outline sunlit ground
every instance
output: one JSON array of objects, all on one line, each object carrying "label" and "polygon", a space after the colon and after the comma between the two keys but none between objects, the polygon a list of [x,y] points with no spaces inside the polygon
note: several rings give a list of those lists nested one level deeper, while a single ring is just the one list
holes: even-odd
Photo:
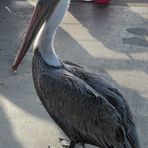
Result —
[{"label": "sunlit ground", "polygon": [[[143,28],[148,31],[148,29],[146,25],[148,17],[147,3],[127,3],[127,7],[112,6],[104,10],[106,13],[106,20],[96,15],[97,8],[93,6],[86,6],[82,9],[79,9],[80,17],[71,11],[67,12],[65,17],[57,34],[55,42],[58,53],[62,59],[69,59],[77,63],[84,65],[97,73],[103,73],[108,82],[114,84],[124,95],[130,104],[136,120],[141,141],[143,148],[146,148],[147,141],[146,138],[147,129],[146,125],[148,122],[148,69],[147,65],[148,61],[148,54],[147,50],[148,40],[148,35],[140,32],[139,35],[127,31],[128,28],[135,31],[133,28]],[[10,128],[8,133],[6,136],[10,137],[10,143],[15,144],[14,140],[11,141],[12,136],[19,144],[18,148],[33,148],[28,144],[31,143],[33,147],[44,147],[50,143],[46,140],[55,141],[54,137],[61,134],[57,129],[55,132],[55,126],[49,123],[47,115],[37,99],[33,84],[32,84],[30,71],[24,70],[21,71],[18,75],[8,76],[7,79],[1,80],[6,86],[0,87],[1,91],[0,100],[0,106],[2,117],[5,117],[1,122],[3,121],[2,128],[3,129],[7,128],[3,124],[8,123]],[[35,0],[28,1],[30,4],[35,5]],[[13,13],[13,11],[8,7],[6,8],[9,13]],[[23,64],[31,60],[28,58]],[[134,42],[138,41],[139,46]],[[98,11],[104,15],[103,11]],[[18,7],[20,2],[17,0]],[[103,27],[98,25],[102,23]],[[98,32],[100,33],[100,38],[97,33]],[[17,48],[20,46],[16,43]],[[48,134],[52,132],[52,136]],[[39,142],[41,146],[37,146]],[[9,144],[6,148],[10,148]],[[87,11],[88,10],[92,11],[92,13]],[[83,14],[83,11],[88,13]],[[98,30],[100,26],[102,29]],[[86,19],[88,14],[88,20]],[[4,129],[3,133],[5,133]]]},{"label": "sunlit ground", "polygon": [[[85,26],[82,25],[80,21],[75,18],[70,12],[67,12],[65,19],[61,25],[61,28],[66,32],[75,40],[93,57],[97,58],[114,59],[130,60],[131,56],[133,60],[143,60],[147,62],[148,62],[148,55],[147,51],[142,53],[141,52],[137,53],[129,53],[128,55],[125,53],[117,52],[105,47],[102,43],[91,35]],[[106,69],[109,74],[115,81],[119,83],[119,84],[132,89],[133,88],[140,93],[145,97],[148,95],[147,92],[148,88],[146,83],[145,83],[146,80],[148,83],[148,75],[144,72],[140,70],[135,71],[135,70],[132,71],[131,69],[122,71],[123,70],[116,70]],[[133,7],[133,5],[135,6],[139,6],[138,3],[127,3],[127,4],[132,11],[139,14],[142,17],[146,19],[148,18],[148,14],[147,16],[148,11],[147,9],[145,10],[142,8]],[[31,4],[35,5],[35,1],[34,0],[30,1],[28,0]],[[147,6],[145,2],[144,4],[140,4],[140,6]],[[148,36],[146,35],[144,37],[148,42]],[[124,77],[126,77],[126,79],[121,79]],[[136,77],[136,81],[134,81],[135,77]],[[143,88],[146,88],[144,91]],[[139,82],[137,85],[137,81]],[[144,83],[146,84],[144,85],[143,85]],[[116,77],[119,76],[121,77]],[[131,81],[132,83],[129,82]]]}]

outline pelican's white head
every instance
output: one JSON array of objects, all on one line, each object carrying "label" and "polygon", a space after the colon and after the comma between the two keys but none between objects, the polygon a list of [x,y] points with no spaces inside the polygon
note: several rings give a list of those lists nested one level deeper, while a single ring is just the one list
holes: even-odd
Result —
[{"label": "pelican's white head", "polygon": [[[52,48],[52,42],[54,35],[54,33],[57,27],[61,21],[68,7],[69,1],[67,0],[39,0],[34,11],[33,15],[26,34],[25,38],[17,55],[14,63],[12,67],[14,71],[15,70],[16,70],[18,66],[21,62],[29,48],[36,36],[37,36],[36,41],[36,45],[34,46],[39,46],[40,50],[40,52],[45,61],[50,64],[50,60],[48,62],[47,58],[47,54],[48,55],[51,57],[55,57],[52,59],[56,59],[58,65],[58,59],[56,54],[54,54],[55,52],[53,48],[50,49],[51,46]],[[47,46],[47,41],[50,41],[48,44]],[[48,49],[49,47],[49,51],[46,55]],[[55,63],[51,63],[52,64],[57,64]],[[49,40],[46,41],[46,38],[47,39]],[[48,48],[43,48],[46,47]],[[41,28],[42,26],[42,30]]]},{"label": "pelican's white head", "polygon": [[60,63],[58,56],[55,51],[54,48],[53,43],[55,34],[58,27],[65,14],[66,11],[69,5],[68,0],[60,0],[50,17],[48,18],[41,28],[38,34],[34,43],[34,49],[39,49],[39,51],[42,57],[46,62],[47,64],[55,66],[59,66],[61,65],[61,61]]}]

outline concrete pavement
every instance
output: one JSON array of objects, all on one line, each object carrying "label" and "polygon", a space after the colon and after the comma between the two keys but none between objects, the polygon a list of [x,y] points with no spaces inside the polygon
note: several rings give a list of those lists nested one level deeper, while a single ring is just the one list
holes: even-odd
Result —
[{"label": "concrete pavement", "polygon": [[[147,148],[148,144],[148,71],[148,9],[146,0],[141,0],[141,3],[136,2],[139,0],[125,0],[120,3],[115,0],[112,0],[110,7],[101,10],[97,5],[90,3],[73,2],[70,7],[68,12],[56,35],[55,44],[56,51],[63,60],[69,60],[85,66],[90,70],[101,75],[107,81],[120,90],[130,105],[134,116],[142,147],[143,148]],[[58,141],[58,137],[66,137],[63,133],[52,121],[44,109],[39,100],[34,89],[31,73],[31,63],[32,53],[31,49],[17,72],[13,73],[10,68],[22,40],[29,20],[33,11],[33,7],[28,1],[22,0],[1,0],[0,3],[0,148],[46,148],[49,146],[58,148],[62,146]]]}]

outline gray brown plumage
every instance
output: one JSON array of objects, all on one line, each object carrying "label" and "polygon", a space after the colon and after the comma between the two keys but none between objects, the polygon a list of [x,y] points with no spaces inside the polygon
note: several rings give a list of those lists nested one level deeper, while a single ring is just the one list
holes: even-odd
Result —
[{"label": "gray brown plumage", "polygon": [[78,65],[71,62],[61,62],[58,57],[53,47],[53,41],[55,32],[65,13],[68,7],[68,0],[39,0],[36,7],[29,26],[26,36],[12,67],[15,71],[21,62],[26,53],[35,37],[37,35],[34,54],[32,64],[32,73],[35,87],[38,95],[43,105],[56,124],[58,124],[68,137],[71,141],[69,148],[74,148],[76,143],[80,143],[84,147],[85,143],[94,145],[98,146],[102,148],[140,148],[140,146],[134,122],[131,112],[128,105],[123,97],[116,89],[112,87],[103,80],[97,75],[86,71],[83,67]]},{"label": "gray brown plumage", "polygon": [[38,94],[43,104],[48,112],[54,120],[63,130],[70,139],[76,143],[86,143],[95,145],[106,148],[139,148],[139,145],[134,122],[130,111],[128,106],[123,97],[117,90],[106,83],[96,75],[88,72],[83,68],[74,64],[69,62],[63,63],[61,67],[54,67],[46,64],[40,55],[37,49],[34,54],[32,67],[34,83]]}]

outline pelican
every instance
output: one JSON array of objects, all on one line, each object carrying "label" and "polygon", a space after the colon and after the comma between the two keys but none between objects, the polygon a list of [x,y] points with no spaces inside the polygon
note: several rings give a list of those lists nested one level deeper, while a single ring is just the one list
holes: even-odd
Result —
[{"label": "pelican", "polygon": [[63,63],[59,58],[54,49],[53,42],[56,31],[68,8],[69,4],[69,0],[39,0],[34,11],[32,18],[27,31],[26,35],[14,62],[12,69],[15,71],[21,62],[33,41],[35,40],[34,51],[32,63],[32,74],[36,91],[42,103],[46,110],[55,122],[64,132],[70,140],[69,148],[74,148],[76,144],[80,144],[84,148],[85,148],[85,144],[91,144],[103,148],[140,148],[140,146],[135,125],[129,106],[121,94],[97,75],[88,71],[83,67],[68,61]]}]

